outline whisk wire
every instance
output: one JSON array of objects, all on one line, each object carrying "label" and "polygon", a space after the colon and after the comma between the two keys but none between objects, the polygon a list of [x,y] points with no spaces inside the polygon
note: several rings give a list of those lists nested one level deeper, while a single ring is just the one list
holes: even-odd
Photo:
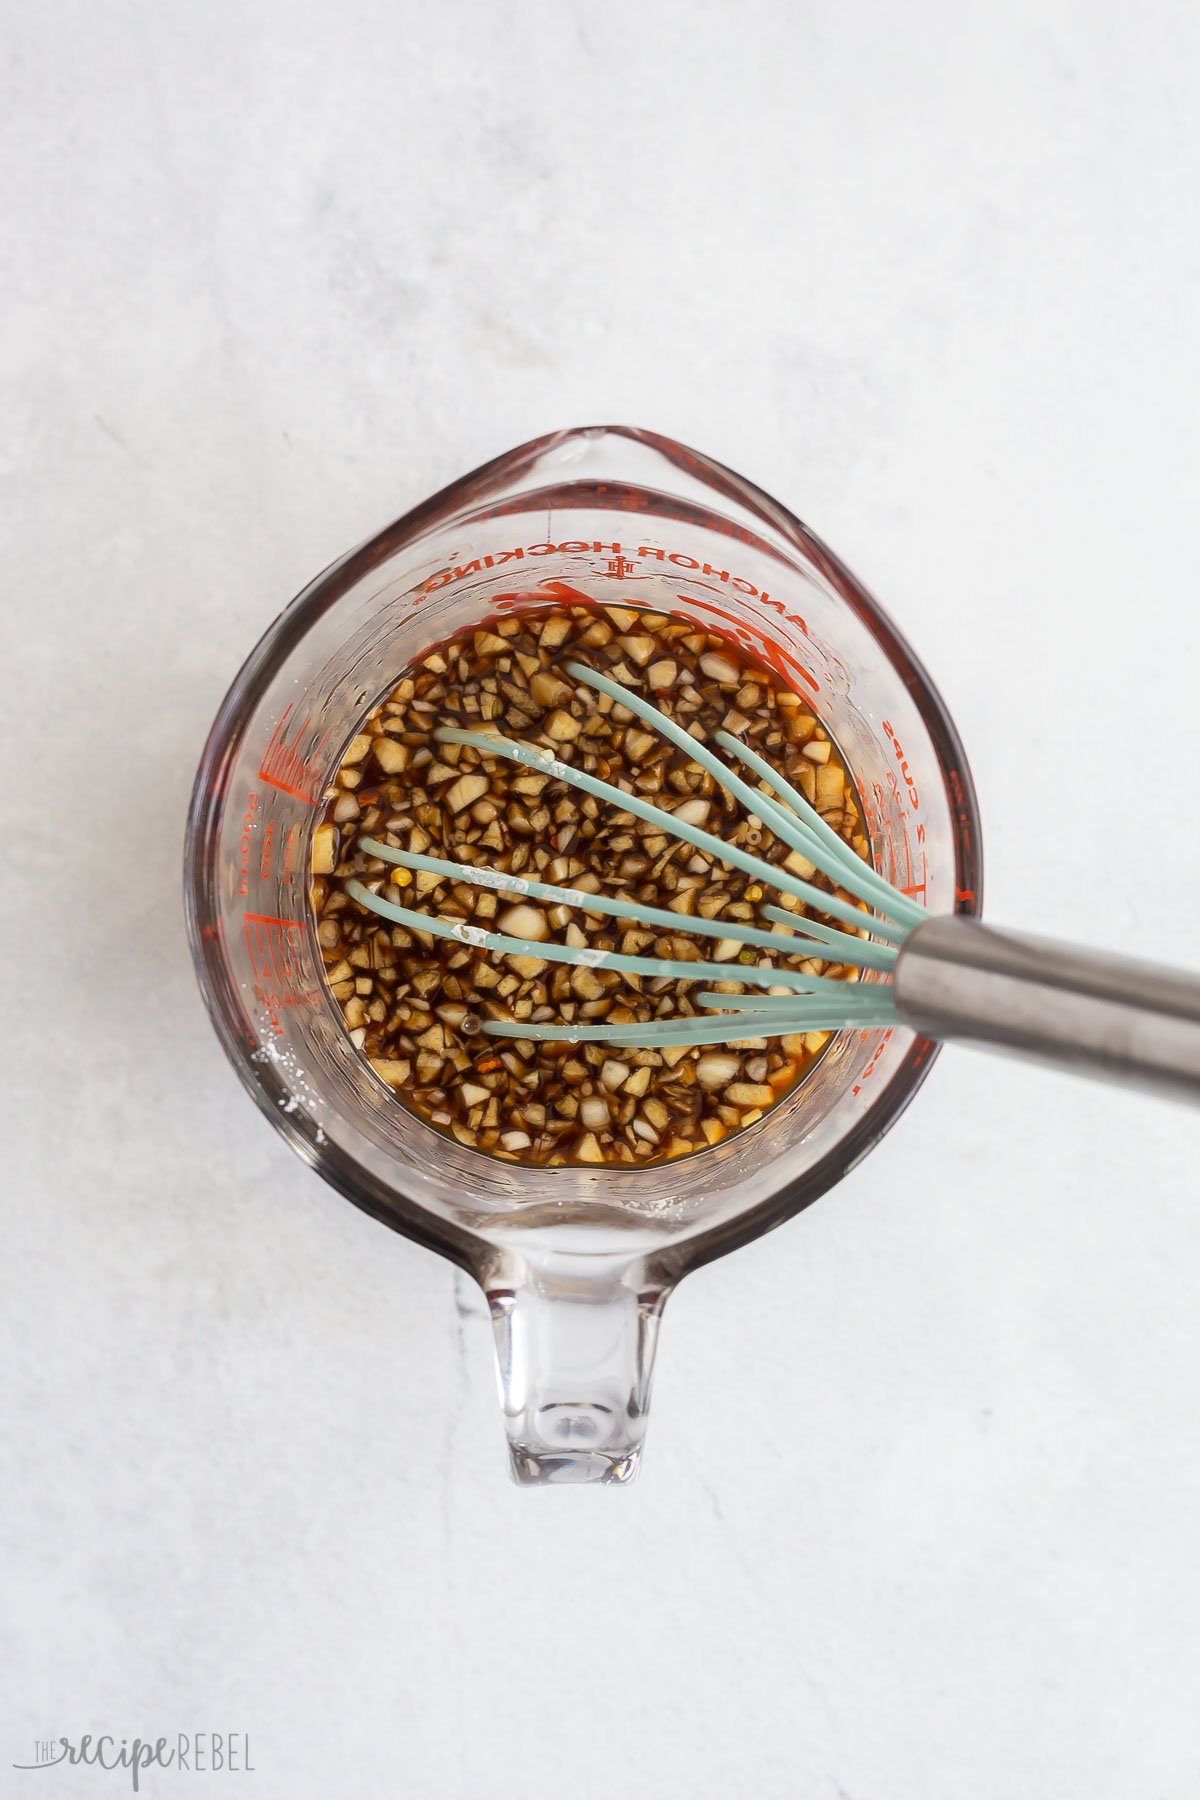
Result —
[{"label": "whisk wire", "polygon": [[851,926],[899,945],[903,943],[907,930],[889,920],[872,915],[784,869],[758,858],[636,795],[574,768],[547,748],[524,745],[501,736],[455,727],[440,727],[434,735],[441,742],[468,745],[488,755],[500,756],[564,782],[649,822],[668,835],[676,836],[717,858]]},{"label": "whisk wire", "polygon": [[[674,933],[687,932],[779,952],[787,946],[783,934],[734,921],[682,914],[600,893],[548,883],[495,868],[458,863],[393,846],[375,838],[362,837],[358,845],[365,854],[389,864],[493,890],[508,891],[525,898],[622,919]],[[788,925],[797,944],[795,954],[816,955],[834,945],[838,955],[833,960],[859,967],[890,970],[897,954],[890,946],[875,945],[831,928],[812,929],[818,924],[778,908],[774,922]]]},{"label": "whisk wire", "polygon": [[821,1007],[780,1017],[744,1012],[672,1020],[610,1025],[527,1025],[517,1021],[491,1021],[483,1028],[489,1035],[531,1041],[598,1042],[626,1048],[667,1048],[713,1044],[764,1044],[769,1036],[786,1036],[841,1029],[877,1029],[895,1023],[895,1011],[859,1015],[847,1014],[842,1008],[825,1002]]},{"label": "whisk wire", "polygon": [[835,866],[844,886],[877,904],[886,915],[914,927],[928,916],[927,909],[910,897],[904,895],[860,858],[828,824],[799,790],[757,752],[725,730],[717,734],[717,741],[742,760],[791,808],[799,814],[817,842],[819,860],[827,867],[831,863]]},{"label": "whisk wire", "polygon": [[[420,912],[386,900],[357,879],[347,882],[347,894],[369,909],[409,929],[503,955],[538,959],[593,969],[604,969],[651,978],[684,981],[727,978],[731,965],[704,959],[693,961],[652,958],[536,940],[490,931],[466,921]],[[839,996],[847,984],[839,979],[783,969],[767,964],[737,965],[737,981],[759,986],[789,986],[805,993],[827,990]]]},{"label": "whisk wire", "polygon": [[808,917],[799,917],[781,907],[764,905],[761,912],[773,922],[790,925],[796,938],[811,940],[814,954],[824,955],[826,949],[832,948],[837,954],[828,960],[855,962],[858,966],[889,974],[894,968],[899,953],[895,945],[859,942],[854,954],[848,955],[845,948],[848,934],[844,931]]},{"label": "whisk wire", "polygon": [[[846,846],[802,795],[783,781],[794,810],[789,813],[768,795],[749,785],[685,729],[623,684],[576,661],[567,664],[567,673],[623,705],[684,752],[794,850],[812,860],[813,850],[824,864],[835,859],[842,885],[865,901],[868,896],[860,889],[873,889],[872,897],[886,915],[902,921],[906,912],[916,914],[905,922],[915,925],[925,910],[906,900]],[[780,778],[762,758],[750,752],[756,772],[778,790]],[[734,746],[739,754],[747,748],[725,731],[717,739]]]},{"label": "whisk wire", "polygon": [[619,681],[573,661],[566,672],[620,704],[688,755],[792,851],[857,899],[852,903],[788,869],[765,860],[628,790],[577,769],[551,748],[521,744],[491,729],[438,728],[435,738],[515,762],[602,800],[825,915],[814,919],[771,904],[762,909],[774,931],[737,921],[697,916],[491,868],[426,856],[368,836],[358,840],[362,852],[391,866],[627,921],[671,933],[692,933],[745,945],[736,960],[660,958],[528,938],[404,906],[356,878],[346,888],[356,902],[412,931],[486,950],[490,953],[669,981],[718,981],[771,992],[731,993],[708,987],[694,997],[706,1014],[685,1012],[649,1021],[487,1019],[481,1029],[493,1036],[524,1040],[607,1043],[622,1047],[671,1047],[762,1042],[764,1038],[844,1028],[871,1029],[893,1024],[897,1016],[891,981],[864,982],[782,968],[764,960],[741,960],[756,949],[890,975],[909,930],[928,916],[924,907],[899,891],[854,853],[796,788],[755,751],[724,730],[716,740],[760,780],[757,790],[682,727]]}]

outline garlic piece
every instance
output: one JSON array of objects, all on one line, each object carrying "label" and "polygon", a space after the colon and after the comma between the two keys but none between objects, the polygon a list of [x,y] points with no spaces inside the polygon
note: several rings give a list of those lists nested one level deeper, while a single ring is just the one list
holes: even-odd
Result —
[{"label": "garlic piece", "polygon": [[639,667],[644,667],[654,653],[655,643],[651,637],[642,635],[624,635],[618,639],[621,646]]},{"label": "garlic piece", "polygon": [[549,617],[542,626],[539,635],[539,643],[548,648],[559,647],[571,633],[571,620],[561,615]]},{"label": "garlic piece", "polygon": [[532,676],[529,685],[529,692],[539,705],[545,707],[555,706],[569,698],[570,690],[566,683],[549,671],[540,671]]},{"label": "garlic piece", "polygon": [[411,1071],[411,1062],[407,1059],[392,1059],[370,1058],[371,1065],[377,1075],[389,1086],[402,1087],[408,1082]]},{"label": "garlic piece", "polygon": [[730,1105],[742,1107],[762,1107],[770,1104],[775,1098],[774,1090],[768,1085],[745,1082],[733,1082],[726,1091],[725,1098]]},{"label": "garlic piece", "polygon": [[560,709],[550,713],[543,723],[543,732],[553,740],[559,742],[572,741],[580,735],[581,723],[567,712]]},{"label": "garlic piece", "polygon": [[374,740],[374,754],[381,768],[389,775],[401,773],[408,767],[410,755],[408,746],[384,735],[379,735]]},{"label": "garlic piece", "polygon": [[454,782],[445,795],[445,803],[451,812],[458,813],[481,799],[487,792],[489,785],[488,778],[481,773],[474,772],[459,776]]},{"label": "garlic piece", "polygon": [[734,1056],[712,1053],[701,1056],[696,1065],[696,1078],[700,1085],[708,1090],[713,1091],[727,1086],[735,1080],[740,1070],[740,1059]]},{"label": "garlic piece", "polygon": [[839,807],[844,803],[844,786],[842,772],[835,764],[818,767],[816,775],[816,806],[823,811]]},{"label": "garlic piece", "polygon": [[545,959],[517,954],[510,954],[507,959],[510,966],[522,979],[531,979],[543,973],[548,966]]},{"label": "garlic piece", "polygon": [[314,832],[312,850],[312,873],[317,874],[331,874],[335,866],[335,832],[332,825],[320,825]]},{"label": "garlic piece", "polygon": [[703,673],[723,686],[737,686],[741,681],[741,671],[725,656],[712,651],[699,658],[699,667]]},{"label": "garlic piece", "polygon": [[508,908],[500,917],[498,923],[500,931],[509,936],[540,942],[545,940],[549,934],[548,922],[540,910],[530,905],[522,903]]}]

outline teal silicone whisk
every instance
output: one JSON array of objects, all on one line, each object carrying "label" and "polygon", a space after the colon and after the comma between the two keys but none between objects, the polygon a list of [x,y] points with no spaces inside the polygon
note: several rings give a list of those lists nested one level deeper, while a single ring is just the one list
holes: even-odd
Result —
[{"label": "teal silicone whisk", "polygon": [[[970,1042],[1200,1101],[1200,979],[1192,974],[1001,930],[957,915],[935,915],[901,892],[854,852],[778,769],[726,730],[715,740],[757,782],[756,786],[624,683],[573,661],[566,672],[624,706],[701,766],[785,845],[859,903],[847,902],[799,874],[725,842],[695,822],[577,769],[551,749],[482,731],[442,727],[435,737],[528,767],[645,820],[823,915],[820,920],[773,904],[761,909],[776,929],[679,914],[621,898],[407,851],[371,837],[358,840],[363,852],[388,864],[651,928],[737,941],[750,950],[838,962],[852,971],[850,979],[808,974],[767,961],[736,964],[736,981],[754,992],[733,995],[705,987],[695,997],[703,1016],[610,1024],[488,1020],[481,1029],[492,1036],[644,1048],[734,1043],[753,1037],[902,1025],[932,1038]],[[718,960],[678,961],[511,935],[400,905],[355,879],[346,890],[360,904],[390,921],[493,953],[688,982],[728,980],[730,965]]]}]

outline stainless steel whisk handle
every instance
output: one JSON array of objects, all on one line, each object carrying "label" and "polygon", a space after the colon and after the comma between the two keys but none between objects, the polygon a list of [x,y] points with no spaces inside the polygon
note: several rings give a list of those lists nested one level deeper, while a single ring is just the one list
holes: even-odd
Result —
[{"label": "stainless steel whisk handle", "polygon": [[995,928],[961,916],[939,916],[917,926],[904,943],[894,970],[894,995],[900,1020],[925,1036],[1000,1049],[1080,1073],[1200,1103],[1200,978],[1180,971]]}]

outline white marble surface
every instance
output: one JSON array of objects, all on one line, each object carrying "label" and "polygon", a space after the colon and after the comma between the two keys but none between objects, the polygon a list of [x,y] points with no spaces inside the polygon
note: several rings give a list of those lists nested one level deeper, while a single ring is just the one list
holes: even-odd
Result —
[{"label": "white marble surface", "polygon": [[930,664],[962,727],[982,793],[993,918],[1192,957],[1200,855],[1190,809],[1197,741],[1199,26],[1184,0],[936,4],[464,2],[55,0],[8,9],[3,144],[3,727],[4,1495],[0,1790],[59,1799],[127,1791],[121,1775],[9,1773],[41,1734],[249,1731],[255,1777],[147,1777],[151,1795],[250,1791],[278,1800],[690,1794],[713,1800],[1183,1800],[1199,1792],[1200,1214],[1194,1115],[950,1052],[904,1122],[838,1192],[788,1227],[690,1280],[667,1312],[645,1473],[633,1491],[518,1493],[504,1473],[487,1330],[447,1266],[360,1216],[300,1167],[244,1100],[203,1017],[183,945],[177,876],[184,805],[201,739],[232,671],[281,602],[349,543],[485,457],[559,423],[647,423],[714,452],[792,503],[881,595]]}]

